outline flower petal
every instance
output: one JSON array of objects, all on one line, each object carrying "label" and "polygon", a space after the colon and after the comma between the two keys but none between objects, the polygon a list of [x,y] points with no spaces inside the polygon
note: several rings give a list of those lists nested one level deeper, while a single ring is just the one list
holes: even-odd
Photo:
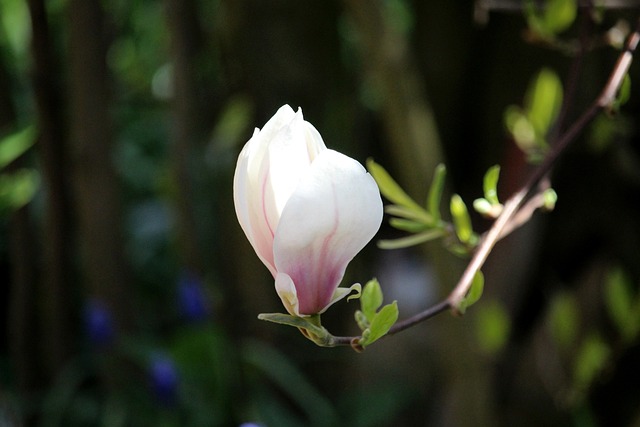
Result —
[{"label": "flower petal", "polygon": [[353,258],[371,239],[380,227],[383,213],[381,197],[375,181],[357,161],[332,150],[324,150],[318,154],[309,171],[296,188],[284,208],[274,239],[274,258],[276,270],[289,276],[293,282],[299,306],[296,311],[303,315],[315,314],[323,311],[331,302],[337,287],[342,279],[347,265]]},{"label": "flower petal", "polygon": [[301,108],[296,113],[286,104],[266,123],[262,130],[256,129],[252,137],[240,153],[234,177],[234,202],[238,218],[242,228],[257,254],[275,278],[276,272],[273,256],[273,236],[278,225],[281,213],[288,199],[303,175],[307,173],[311,163],[318,153],[326,148],[317,130],[309,123],[303,120]]}]

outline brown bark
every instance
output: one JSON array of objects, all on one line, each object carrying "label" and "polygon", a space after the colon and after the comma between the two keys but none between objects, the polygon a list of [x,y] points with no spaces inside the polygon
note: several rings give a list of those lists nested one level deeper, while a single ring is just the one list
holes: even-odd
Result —
[{"label": "brown bark", "polygon": [[173,63],[173,129],[171,151],[173,176],[176,183],[176,190],[174,196],[177,221],[177,232],[176,237],[184,266],[192,271],[203,273],[203,262],[201,252],[201,234],[194,213],[195,202],[194,161],[196,157],[194,149],[203,138],[202,111],[200,97],[202,90],[198,75],[203,43],[195,2],[188,0],[165,0],[166,18],[171,40],[170,46]]},{"label": "brown bark", "polygon": [[41,290],[43,306],[42,327],[42,352],[47,355],[45,359],[51,377],[61,369],[72,353],[72,306],[70,302],[72,282],[71,255],[72,245],[70,244],[72,235],[70,197],[67,168],[64,125],[61,99],[59,91],[59,82],[55,80],[57,65],[54,60],[48,20],[43,0],[29,0],[28,4],[31,18],[32,30],[32,50],[33,64],[32,79],[37,110],[37,117],[39,133],[38,152],[41,161],[46,199],[44,216],[43,263],[43,273]]},{"label": "brown bark", "polygon": [[109,111],[110,102],[108,76],[105,60],[106,45],[103,35],[104,18],[100,0],[72,0],[68,3],[70,91],[70,133],[73,175],[82,264],[87,293],[104,301],[113,312],[116,330],[129,328],[131,324],[130,300],[128,294],[128,273],[123,254],[123,239],[118,181],[112,161],[113,137],[112,123]]}]

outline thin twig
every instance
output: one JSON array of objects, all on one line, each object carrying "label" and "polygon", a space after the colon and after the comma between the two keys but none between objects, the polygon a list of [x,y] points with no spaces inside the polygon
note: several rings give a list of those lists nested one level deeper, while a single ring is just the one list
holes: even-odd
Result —
[{"label": "thin twig", "polygon": [[[578,119],[552,145],[552,149],[541,164],[534,171],[522,188],[514,194],[505,202],[502,212],[495,221],[489,231],[484,235],[473,256],[455,287],[447,298],[411,317],[397,323],[388,331],[387,336],[395,334],[433,317],[449,309],[453,310],[454,314],[461,314],[458,308],[461,302],[469,291],[473,278],[483,265],[494,246],[504,236],[507,229],[511,231],[516,228],[516,221],[520,226],[523,220],[519,214],[524,207],[526,211],[530,207],[527,202],[534,191],[551,170],[558,159],[598,113],[612,105],[632,62],[633,54],[640,40],[640,18],[634,32],[629,37],[626,45],[600,95]],[[348,337],[332,337],[331,345],[335,346],[350,345],[355,349],[360,350],[357,344],[358,337]]]},{"label": "thin twig", "polygon": [[506,202],[503,211],[481,242],[455,288],[446,299],[452,308],[457,311],[457,307],[468,292],[473,278],[483,265],[490,252],[505,228],[522,206],[531,192],[553,167],[560,156],[584,129],[589,122],[601,111],[611,105],[622,84],[624,78],[631,64],[633,53],[640,40],[640,18],[634,32],[629,38],[625,49],[619,58],[601,94],[595,101],[565,133],[560,136],[553,146],[552,150],[542,163],[533,173],[525,185]]}]

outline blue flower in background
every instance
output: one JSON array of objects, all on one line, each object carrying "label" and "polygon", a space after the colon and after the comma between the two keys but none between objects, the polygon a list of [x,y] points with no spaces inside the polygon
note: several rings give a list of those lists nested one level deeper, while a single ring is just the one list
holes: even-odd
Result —
[{"label": "blue flower in background", "polygon": [[203,282],[196,274],[189,272],[183,272],[179,277],[177,290],[179,309],[182,316],[188,321],[197,322],[206,319],[209,313],[209,308]]},{"label": "blue flower in background", "polygon": [[248,423],[243,423],[238,427],[263,427],[259,424],[258,424],[251,422],[246,422]]},{"label": "blue flower in background", "polygon": [[152,391],[157,401],[164,406],[173,406],[177,398],[177,391],[179,380],[179,375],[173,360],[167,354],[159,353],[152,356],[148,369],[148,373],[150,380]]},{"label": "blue flower in background", "polygon": [[83,314],[84,326],[87,337],[92,344],[102,347],[110,345],[113,341],[115,337],[115,333],[113,320],[111,312],[105,303],[98,299],[90,299],[85,305]]}]

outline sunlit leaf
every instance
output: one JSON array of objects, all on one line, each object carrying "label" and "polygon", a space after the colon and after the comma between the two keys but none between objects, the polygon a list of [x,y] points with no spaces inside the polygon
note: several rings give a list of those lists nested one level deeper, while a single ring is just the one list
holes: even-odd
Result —
[{"label": "sunlit leaf", "polygon": [[379,187],[381,192],[387,199],[396,204],[413,209],[421,210],[422,208],[409,196],[405,192],[383,167],[371,159],[367,160],[367,168],[375,180]]},{"label": "sunlit leaf", "polygon": [[450,208],[451,213],[457,236],[462,243],[466,243],[471,240],[473,233],[471,222],[466,205],[460,196],[455,194],[451,197]]},{"label": "sunlit leaf", "polygon": [[431,214],[434,224],[440,223],[441,218],[440,205],[444,188],[446,173],[446,166],[443,164],[439,164],[435,169],[433,178],[428,195],[427,205],[429,213]]},{"label": "sunlit leaf", "polygon": [[31,147],[35,142],[36,133],[34,127],[31,126],[13,133],[0,139],[0,169],[2,169],[19,157]]},{"label": "sunlit leaf", "polygon": [[358,343],[364,347],[365,347],[371,344],[388,333],[390,328],[394,325],[397,320],[399,315],[396,300],[392,303],[384,306],[371,320],[369,328],[363,334],[362,338]]},{"label": "sunlit leaf", "polygon": [[534,79],[529,88],[527,94],[527,101],[525,107],[528,117],[534,128],[539,138],[545,138],[551,126],[555,121],[562,105],[563,93],[562,83],[556,73],[552,70],[547,68],[543,68]]},{"label": "sunlit leaf", "polygon": [[15,172],[0,174],[0,211],[7,210],[15,210],[27,204],[34,196],[39,186],[40,178],[39,174],[36,170],[30,169],[21,169]]},{"label": "sunlit leaf", "polygon": [[374,316],[379,307],[382,305],[383,299],[383,294],[381,288],[377,279],[372,279],[365,285],[363,289],[361,299],[360,297],[362,311],[367,318],[367,319],[371,320]]},{"label": "sunlit leaf", "polygon": [[500,172],[500,165],[494,165],[486,172],[483,181],[484,198],[492,204],[499,204],[499,201],[497,193],[497,186],[499,178]]},{"label": "sunlit leaf", "polygon": [[395,228],[401,230],[413,233],[421,232],[429,229],[429,226],[423,223],[418,222],[411,220],[396,218],[391,218],[389,221],[390,225]]},{"label": "sunlit leaf", "polygon": [[441,237],[446,233],[440,229],[432,229],[417,234],[395,239],[384,239],[378,241],[377,246],[381,249],[397,249],[409,247],[424,243]]},{"label": "sunlit leaf", "polygon": [[481,271],[477,271],[473,279],[469,290],[467,294],[463,300],[459,303],[458,309],[461,313],[465,313],[466,309],[474,304],[479,300],[482,295],[484,287],[484,276]]},{"label": "sunlit leaf", "polygon": [[414,208],[409,208],[397,205],[388,205],[384,207],[387,214],[408,219],[410,220],[414,220],[423,224],[430,225],[434,223],[433,219],[430,214],[421,208],[416,209]]}]

